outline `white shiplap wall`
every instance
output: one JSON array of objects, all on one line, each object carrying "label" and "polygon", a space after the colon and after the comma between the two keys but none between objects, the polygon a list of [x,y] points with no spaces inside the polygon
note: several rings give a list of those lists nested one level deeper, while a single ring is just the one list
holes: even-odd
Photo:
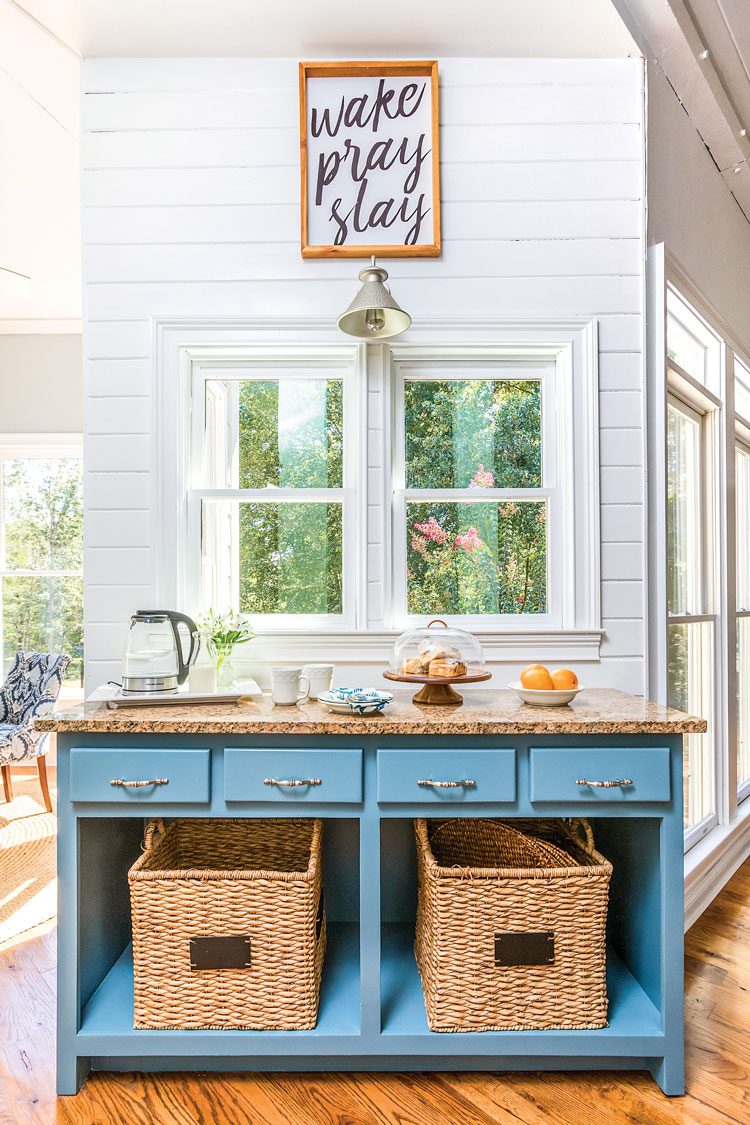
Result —
[{"label": "white shiplap wall", "polygon": [[[299,252],[297,64],[295,60],[86,60],[83,64],[83,221],[85,304],[86,558],[86,645],[89,688],[118,673],[124,623],[134,607],[152,601],[151,480],[155,435],[152,430],[153,317],[326,317],[332,320],[353,296],[357,263],[301,260]],[[644,630],[642,337],[644,180],[642,67],[640,61],[448,59],[440,61],[443,252],[441,259],[393,262],[394,292],[413,317],[596,318],[599,323],[602,535],[603,662],[584,670],[586,681],[642,691]]]}]

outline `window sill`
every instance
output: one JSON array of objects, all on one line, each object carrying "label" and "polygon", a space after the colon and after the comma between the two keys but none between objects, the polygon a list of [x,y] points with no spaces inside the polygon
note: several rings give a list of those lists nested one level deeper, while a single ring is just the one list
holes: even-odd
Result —
[{"label": "window sill", "polygon": [[730,825],[718,825],[699,842],[692,847],[685,857],[685,930],[689,929],[708,907],[734,873],[750,854],[750,798],[739,806],[735,820]]},{"label": "window sill", "polygon": [[[294,661],[299,663],[326,660],[352,664],[388,663],[393,644],[399,635],[399,631],[320,631],[315,633],[294,631],[259,634],[242,656],[237,654],[236,662],[259,664]],[[603,630],[515,630],[475,632],[488,662],[520,662],[536,660],[565,661],[598,661]]]}]

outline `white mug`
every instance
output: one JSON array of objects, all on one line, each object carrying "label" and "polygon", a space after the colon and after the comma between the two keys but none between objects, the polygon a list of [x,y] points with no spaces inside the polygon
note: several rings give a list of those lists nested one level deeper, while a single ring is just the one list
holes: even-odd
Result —
[{"label": "white mug", "polygon": [[334,670],[334,664],[305,664],[302,669],[302,674],[308,679],[309,685],[309,694],[311,698],[316,699],[322,694],[331,690],[333,682]]},{"label": "white mug", "polygon": [[302,667],[288,666],[276,666],[271,668],[272,690],[272,700],[275,705],[286,706],[291,706],[308,699],[310,686],[308,677],[303,672]]}]

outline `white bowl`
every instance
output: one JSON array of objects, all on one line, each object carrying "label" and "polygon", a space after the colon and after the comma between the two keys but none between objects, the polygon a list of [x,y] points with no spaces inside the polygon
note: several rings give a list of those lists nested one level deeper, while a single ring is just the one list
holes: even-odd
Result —
[{"label": "white bowl", "polygon": [[526,704],[539,707],[549,707],[562,706],[571,702],[580,691],[584,690],[581,684],[576,689],[548,690],[527,689],[520,682],[520,680],[506,685]]}]

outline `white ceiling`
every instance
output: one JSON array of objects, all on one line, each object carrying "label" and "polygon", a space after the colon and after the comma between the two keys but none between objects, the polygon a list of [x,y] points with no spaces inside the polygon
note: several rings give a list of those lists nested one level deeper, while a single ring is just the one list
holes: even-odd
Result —
[{"label": "white ceiling", "polygon": [[639,53],[610,0],[370,0],[369,4],[352,0],[103,0],[3,0],[23,9],[84,57],[234,56],[239,57],[377,57],[384,53],[401,57],[459,56],[500,57],[619,57]]}]

